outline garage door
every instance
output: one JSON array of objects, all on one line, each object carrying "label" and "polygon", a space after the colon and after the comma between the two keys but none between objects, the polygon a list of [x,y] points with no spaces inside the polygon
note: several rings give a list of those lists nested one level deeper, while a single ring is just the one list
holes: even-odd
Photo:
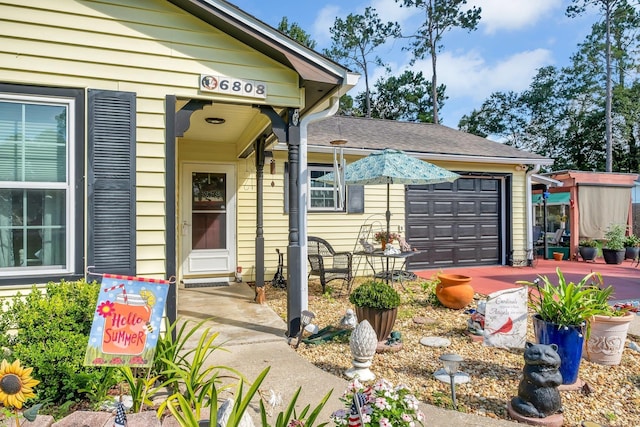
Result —
[{"label": "garage door", "polygon": [[473,265],[493,265],[501,263],[501,196],[502,180],[493,178],[462,177],[454,182],[424,186],[406,186],[406,215],[407,241],[414,247],[425,252],[410,258],[408,267],[412,270],[443,267]]}]

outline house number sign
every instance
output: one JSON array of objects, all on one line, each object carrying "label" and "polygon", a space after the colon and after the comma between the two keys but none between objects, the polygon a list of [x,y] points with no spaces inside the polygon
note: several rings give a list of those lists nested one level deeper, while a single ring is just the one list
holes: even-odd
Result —
[{"label": "house number sign", "polygon": [[267,86],[265,82],[232,78],[224,76],[208,75],[200,75],[200,90],[203,91],[255,98],[265,99],[267,95]]}]

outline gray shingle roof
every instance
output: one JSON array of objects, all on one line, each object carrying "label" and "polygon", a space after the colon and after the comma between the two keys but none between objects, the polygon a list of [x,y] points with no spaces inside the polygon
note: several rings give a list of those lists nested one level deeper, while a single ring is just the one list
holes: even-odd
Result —
[{"label": "gray shingle roof", "polygon": [[426,155],[468,156],[493,158],[529,160],[533,163],[550,164],[551,159],[484,138],[444,126],[427,123],[420,123],[341,116],[334,116],[309,124],[307,139],[309,150],[313,151],[313,146],[330,146],[330,141],[342,139],[349,141],[345,148],[354,149],[377,150],[388,148],[394,148],[409,152],[420,153]]}]

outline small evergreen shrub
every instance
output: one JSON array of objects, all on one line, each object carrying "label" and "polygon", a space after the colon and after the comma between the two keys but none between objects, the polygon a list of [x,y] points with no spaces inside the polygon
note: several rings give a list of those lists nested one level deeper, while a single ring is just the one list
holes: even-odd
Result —
[{"label": "small evergreen shrub", "polygon": [[383,310],[397,308],[400,304],[400,297],[397,291],[390,285],[383,282],[370,280],[370,281],[365,282],[354,290],[349,297],[350,302],[356,306],[361,307],[366,307]]},{"label": "small evergreen shrub", "polygon": [[78,401],[82,396],[81,390],[88,390],[93,385],[103,382],[107,376],[102,368],[83,366],[85,354],[99,290],[99,285],[81,280],[56,283],[49,282],[44,290],[33,287],[30,294],[5,299],[2,303],[4,312],[0,319],[0,346],[9,350],[11,360],[20,359],[22,365],[34,368],[33,377],[41,381],[37,391],[39,402],[46,401],[54,405],[63,405],[73,401]]}]

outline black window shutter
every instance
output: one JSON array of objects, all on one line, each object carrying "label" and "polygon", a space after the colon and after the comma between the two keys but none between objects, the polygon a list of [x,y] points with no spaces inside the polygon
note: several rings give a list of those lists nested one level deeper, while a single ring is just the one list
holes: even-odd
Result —
[{"label": "black window shutter", "polygon": [[347,188],[347,213],[364,213],[364,186],[360,185],[348,185]]},{"label": "black window shutter", "polygon": [[96,273],[108,273],[135,276],[136,272],[135,182],[136,110],[136,100],[135,93],[103,90],[88,90],[88,173],[87,178],[88,200],[88,234],[87,263]]}]

